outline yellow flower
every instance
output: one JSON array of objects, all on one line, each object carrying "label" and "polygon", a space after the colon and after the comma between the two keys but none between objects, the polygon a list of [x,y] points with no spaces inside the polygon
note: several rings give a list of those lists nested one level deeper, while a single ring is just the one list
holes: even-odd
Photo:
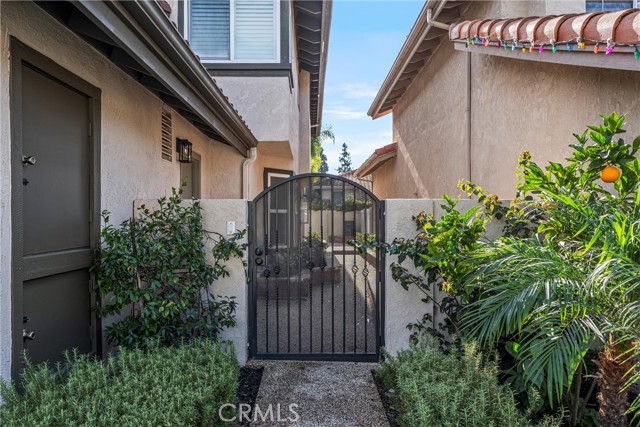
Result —
[{"label": "yellow flower", "polygon": [[528,150],[524,150],[520,155],[518,159],[519,164],[522,165],[528,163],[531,159],[531,154]]},{"label": "yellow flower", "polygon": [[449,282],[445,281],[442,284],[442,290],[446,292],[450,292],[452,290],[452,286]]}]

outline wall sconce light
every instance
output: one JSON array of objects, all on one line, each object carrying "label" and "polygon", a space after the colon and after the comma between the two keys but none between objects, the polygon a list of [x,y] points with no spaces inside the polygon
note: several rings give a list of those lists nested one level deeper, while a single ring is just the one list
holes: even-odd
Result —
[{"label": "wall sconce light", "polygon": [[176,150],[178,154],[178,161],[181,163],[192,163],[192,143],[185,139],[177,138],[176,141]]}]

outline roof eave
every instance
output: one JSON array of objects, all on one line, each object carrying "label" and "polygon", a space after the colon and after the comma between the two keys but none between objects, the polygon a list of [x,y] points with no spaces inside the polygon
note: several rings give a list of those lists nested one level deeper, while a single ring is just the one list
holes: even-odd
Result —
[{"label": "roof eave", "polygon": [[419,45],[425,38],[428,32],[433,28],[427,21],[427,14],[429,9],[433,9],[433,15],[436,19],[447,2],[447,0],[427,0],[420,13],[383,83],[367,113],[370,116],[374,119],[378,118],[390,113],[392,109],[380,111],[390,93],[412,57]]},{"label": "roof eave", "polygon": [[199,119],[221,136],[224,141],[235,148],[245,157],[249,148],[257,146],[257,140],[243,120],[213,81],[202,64],[157,4],[149,1],[98,2],[89,0],[82,0],[74,3],[78,9],[130,56],[144,66],[151,76],[166,83],[175,97],[190,108]]},{"label": "roof eave", "polygon": [[360,167],[355,171],[355,175],[360,179],[373,173],[374,172],[385,163],[393,158],[397,157],[397,144],[390,144],[390,145],[374,151],[372,155],[364,161]]},{"label": "roof eave", "polygon": [[332,1],[325,1],[323,4],[323,26],[321,36],[323,45],[322,49],[318,96],[318,111],[316,129],[315,135],[320,135],[322,125],[322,118],[324,95],[324,91],[329,45],[330,32],[332,16]]}]

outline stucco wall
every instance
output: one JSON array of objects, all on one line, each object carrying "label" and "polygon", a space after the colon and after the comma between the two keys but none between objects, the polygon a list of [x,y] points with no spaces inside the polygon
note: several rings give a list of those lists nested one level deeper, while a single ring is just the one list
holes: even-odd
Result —
[{"label": "stucco wall", "polygon": [[[431,326],[435,327],[444,322],[443,316],[432,302],[424,302],[425,294],[415,286],[406,290],[399,284],[393,280],[391,273],[391,264],[397,261],[397,256],[387,255],[385,259],[385,320],[384,329],[386,350],[395,355],[398,350],[408,347],[411,331],[405,327],[410,323],[416,323],[420,321],[425,313],[431,314],[434,321]],[[440,199],[386,199],[385,204],[385,237],[387,243],[391,243],[396,238],[414,239],[418,233],[412,217],[423,211],[427,214],[433,214],[434,218],[439,219],[446,213],[442,207],[444,201]],[[502,233],[504,221],[494,220],[488,224],[485,235],[486,239],[497,239]],[[457,210],[463,213],[479,205],[476,200],[461,199],[456,206]],[[444,294],[437,289],[437,285],[433,284],[430,296],[440,303]],[[411,264],[410,259],[401,264],[414,274],[420,274]],[[508,205],[508,201],[502,199],[502,203]]]},{"label": "stucco wall", "polygon": [[291,100],[291,94],[289,78],[285,76],[279,77],[256,77],[216,76],[215,81],[234,106],[238,110],[258,141],[289,141],[290,133],[288,120]]},{"label": "stucco wall", "polygon": [[[422,318],[425,312],[433,313],[433,304],[421,302],[425,295],[416,287],[411,287],[407,290],[393,280],[390,267],[392,263],[397,262],[397,256],[387,255],[385,259],[385,294],[384,333],[385,347],[393,356],[399,350],[408,346],[411,332],[406,328],[407,324],[416,322]],[[417,199],[390,199],[385,201],[385,233],[387,243],[391,243],[395,238],[414,238],[417,234],[415,224],[410,217],[422,211],[433,214],[434,204],[433,200]],[[410,272],[416,273],[416,270],[407,266]]]},{"label": "stucco wall", "polygon": [[[0,107],[2,111],[0,119],[0,249],[0,377],[9,379],[10,371],[11,331],[10,326],[11,223],[10,102],[9,97],[10,75],[10,59],[9,46],[10,36],[15,37],[101,90],[101,209],[112,211],[111,220],[118,223],[131,215],[133,199],[154,198],[170,193],[171,188],[180,185],[179,164],[175,159],[170,163],[161,159],[161,101],[83,41],[31,2],[3,2],[0,23],[2,64],[0,70]],[[173,111],[173,137],[186,137],[194,144],[194,151],[202,155],[201,188],[203,197],[228,198],[241,198],[241,168],[244,157],[230,147],[210,140]]]},{"label": "stucco wall", "polygon": [[[444,43],[427,67],[417,77],[393,111],[393,139],[398,145],[398,153],[393,165],[393,174],[397,174],[397,181],[395,198],[436,198],[445,193],[453,193],[456,188],[457,179],[466,176],[464,134],[464,55],[457,54],[449,43]],[[381,180],[374,174],[374,191]]]},{"label": "stucco wall", "polygon": [[[574,142],[572,134],[583,132],[586,125],[600,123],[599,114],[627,113],[627,136],[631,141],[640,131],[640,72],[622,71],[525,61],[472,53],[472,71],[471,180],[506,199],[515,195],[517,157],[525,148],[531,152],[535,161],[543,165],[550,161],[562,161],[569,152],[568,145]],[[374,191],[381,198],[439,197],[443,194],[459,194],[456,185],[459,179],[468,179],[467,150],[464,139],[465,117],[465,52],[455,51],[451,42],[444,40],[427,66],[421,71],[393,110],[393,138],[398,144],[398,156],[373,173]],[[476,2],[465,14],[465,18],[505,17],[559,13],[559,2]],[[564,12],[578,12],[585,4],[572,1],[562,5]]]}]

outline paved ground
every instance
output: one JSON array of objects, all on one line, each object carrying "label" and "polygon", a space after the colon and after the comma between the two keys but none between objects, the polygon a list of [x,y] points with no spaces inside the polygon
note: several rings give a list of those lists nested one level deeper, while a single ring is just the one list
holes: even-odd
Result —
[{"label": "paved ground", "polygon": [[[275,415],[279,404],[282,421],[253,421],[250,426],[255,426],[346,427],[389,427],[384,410],[371,374],[371,369],[375,368],[376,364],[364,363],[289,361],[258,361],[253,363],[265,366],[256,404],[263,413],[271,403]],[[290,404],[298,404],[294,408],[299,417],[298,421],[291,421],[296,415],[288,410]]]}]

